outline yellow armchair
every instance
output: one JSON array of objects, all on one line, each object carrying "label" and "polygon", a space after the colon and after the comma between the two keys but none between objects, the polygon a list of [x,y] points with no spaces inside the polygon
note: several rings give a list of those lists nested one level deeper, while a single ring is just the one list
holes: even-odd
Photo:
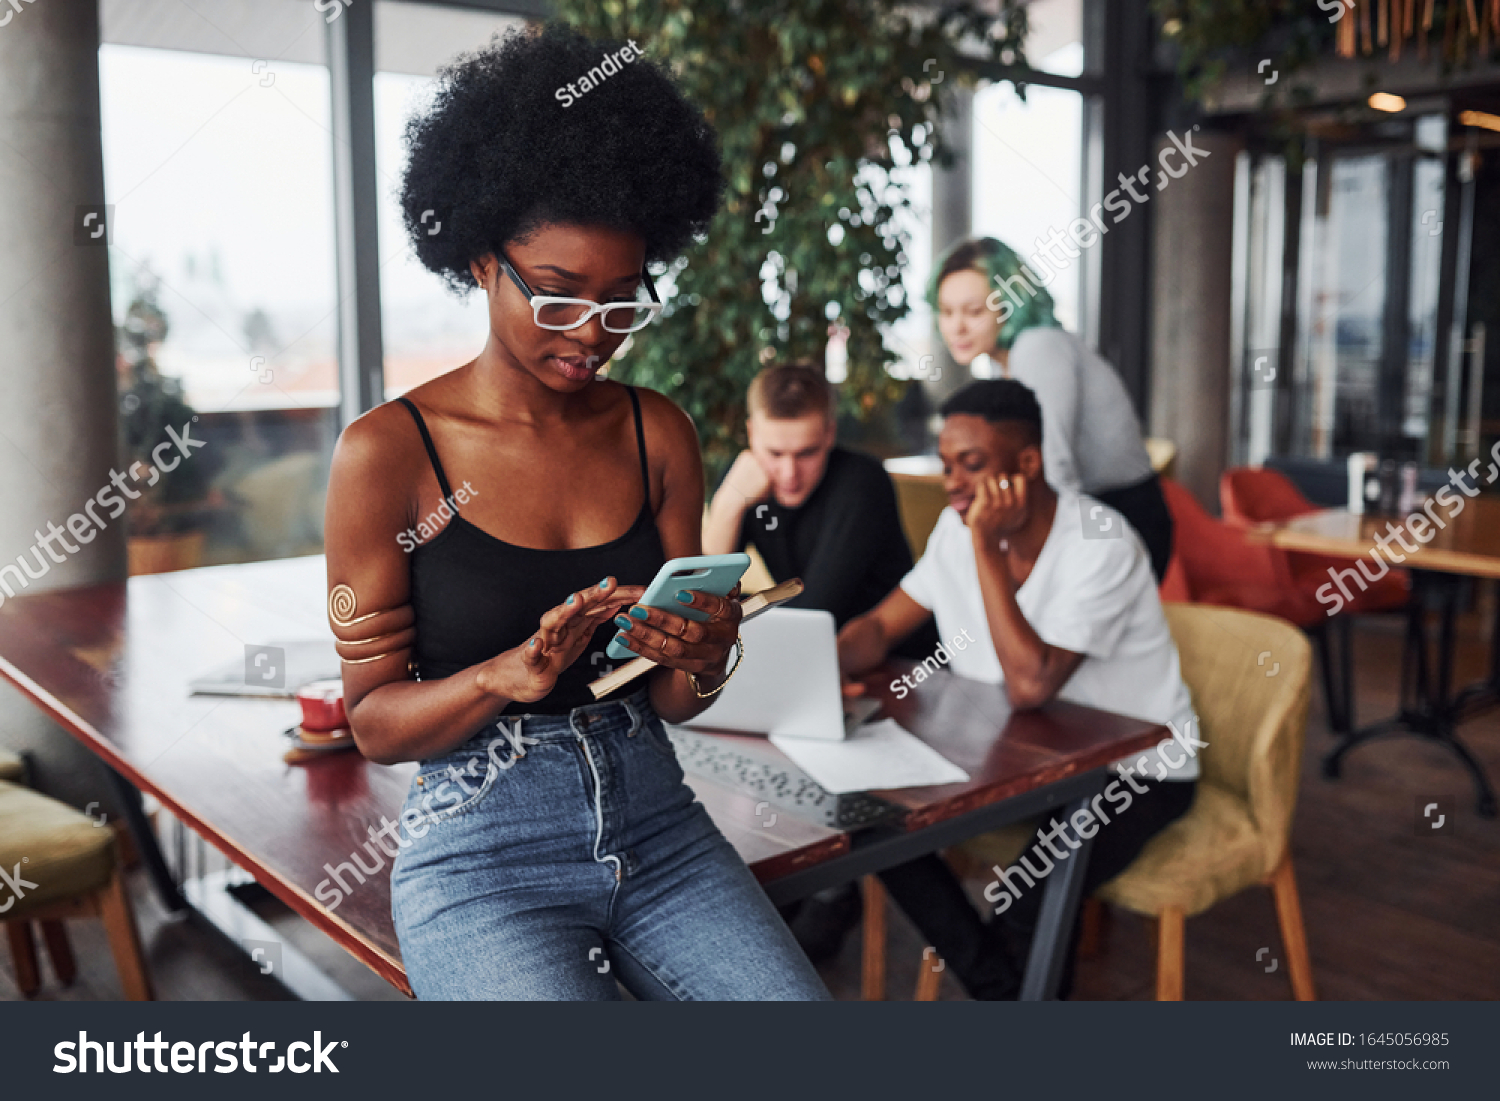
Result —
[{"label": "yellow armchair", "polygon": [[1130,867],[1101,888],[1097,895],[1106,902],[1158,919],[1157,999],[1182,999],[1185,919],[1256,883],[1269,885],[1274,893],[1293,992],[1299,1001],[1316,998],[1289,845],[1310,691],[1311,648],[1301,631],[1281,619],[1233,609],[1203,605],[1169,604],[1164,607],[1179,653],[1183,677],[1192,692],[1206,748],[1199,751],[1202,770],[1193,807],[1150,841]]}]

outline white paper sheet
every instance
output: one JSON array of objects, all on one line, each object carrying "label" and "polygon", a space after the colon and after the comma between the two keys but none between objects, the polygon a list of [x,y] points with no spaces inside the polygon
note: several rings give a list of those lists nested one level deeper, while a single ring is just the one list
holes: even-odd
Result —
[{"label": "white paper sheet", "polygon": [[967,774],[890,718],[860,726],[843,741],[833,742],[772,735],[770,741],[828,792],[836,794],[961,782],[969,779]]}]

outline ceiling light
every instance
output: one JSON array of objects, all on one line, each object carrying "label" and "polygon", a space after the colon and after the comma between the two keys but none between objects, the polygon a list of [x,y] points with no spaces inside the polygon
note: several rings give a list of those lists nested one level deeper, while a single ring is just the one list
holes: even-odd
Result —
[{"label": "ceiling light", "polygon": [[1480,111],[1467,110],[1460,113],[1459,118],[1460,123],[1467,126],[1480,127],[1500,131],[1500,116]]},{"label": "ceiling light", "polygon": [[1393,113],[1403,111],[1406,106],[1406,101],[1402,96],[1382,92],[1378,92],[1371,95],[1367,102],[1371,108],[1385,112]]}]

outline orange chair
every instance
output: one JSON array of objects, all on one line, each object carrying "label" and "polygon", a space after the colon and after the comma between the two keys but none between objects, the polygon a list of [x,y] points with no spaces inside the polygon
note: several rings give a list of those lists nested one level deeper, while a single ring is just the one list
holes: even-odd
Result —
[{"label": "orange chair", "polygon": [[[1330,727],[1340,734],[1352,729],[1352,661],[1347,618],[1326,616],[1326,609],[1295,580],[1286,553],[1267,544],[1248,542],[1241,529],[1213,518],[1182,484],[1164,478],[1161,485],[1174,522],[1172,562],[1159,590],[1163,602],[1190,602],[1231,607],[1278,616],[1301,628],[1317,646]],[[1330,623],[1340,635],[1340,661],[1335,665],[1330,638]]]},{"label": "orange chair", "polygon": [[[1290,479],[1278,471],[1262,467],[1233,469],[1225,472],[1220,481],[1220,500],[1225,522],[1234,527],[1247,528],[1261,523],[1285,520],[1320,510],[1305,498]],[[1347,603],[1347,614],[1363,614],[1404,609],[1409,599],[1410,579],[1407,570],[1393,569]],[[1345,569],[1354,565],[1353,559],[1273,549],[1273,553],[1285,556],[1291,576],[1310,597],[1329,580],[1329,569]]]},{"label": "orange chair", "polygon": [[1211,516],[1184,486],[1172,479],[1162,479],[1163,492],[1173,519],[1173,557],[1159,590],[1164,601],[1201,603],[1240,608],[1275,615],[1304,628],[1315,627],[1323,615],[1323,609],[1293,584],[1282,556],[1274,555],[1270,546],[1250,542],[1238,531]]},{"label": "orange chair", "polygon": [[[1242,529],[1266,522],[1286,520],[1318,510],[1283,473],[1262,467],[1226,470],[1220,481],[1220,501],[1226,524]],[[1346,616],[1405,611],[1410,599],[1411,583],[1407,570],[1392,569],[1350,600],[1319,640],[1320,660],[1328,662],[1328,633],[1337,633],[1346,693],[1338,710],[1330,710],[1330,723],[1335,731],[1346,733],[1354,727],[1352,687],[1352,621]],[[1318,588],[1329,582],[1330,570],[1348,570],[1356,565],[1352,559],[1272,548],[1272,554],[1285,560],[1284,571],[1303,594],[1314,599]]]}]

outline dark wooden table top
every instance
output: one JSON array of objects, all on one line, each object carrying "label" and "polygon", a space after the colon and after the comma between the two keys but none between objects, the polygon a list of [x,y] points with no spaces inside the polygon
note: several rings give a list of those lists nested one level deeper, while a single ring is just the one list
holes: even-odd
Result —
[{"label": "dark wooden table top", "polygon": [[[188,695],[189,681],[244,658],[245,646],[326,639],[324,560],[313,557],[139,577],[120,583],[10,597],[0,608],[0,673],[100,757],[251,874],[284,902],[393,984],[409,993],[390,916],[388,876],[378,876],[331,910],[313,896],[328,864],[338,864],[368,841],[367,830],[397,816],[415,765],[380,766],[346,752],[297,766],[283,763],[284,731],[300,717],[295,701]],[[930,678],[901,701],[888,692],[889,669],[865,682],[890,715],[971,775],[967,783],[877,793],[904,809],[899,825],[911,831],[1149,748],[1166,734],[1163,727],[1064,703],[1013,715],[997,688],[947,675]],[[705,778],[688,779],[713,818],[763,883],[840,855],[850,848],[849,834],[784,813],[768,828],[750,797]]]},{"label": "dark wooden table top", "polygon": [[[1379,554],[1374,537],[1384,536],[1389,547],[1405,558],[1404,567],[1479,577],[1500,578],[1500,498],[1493,496],[1465,497],[1455,490],[1452,497],[1463,502],[1463,509],[1454,516],[1455,504],[1445,506],[1434,498],[1432,512],[1424,513],[1420,507],[1408,516],[1355,515],[1344,509],[1323,509],[1284,521],[1269,522],[1250,529],[1250,537],[1289,550],[1353,558]],[[1421,517],[1414,529],[1427,537],[1425,544],[1412,532],[1413,517]],[[1434,522],[1433,516],[1444,521],[1441,528]]]}]

